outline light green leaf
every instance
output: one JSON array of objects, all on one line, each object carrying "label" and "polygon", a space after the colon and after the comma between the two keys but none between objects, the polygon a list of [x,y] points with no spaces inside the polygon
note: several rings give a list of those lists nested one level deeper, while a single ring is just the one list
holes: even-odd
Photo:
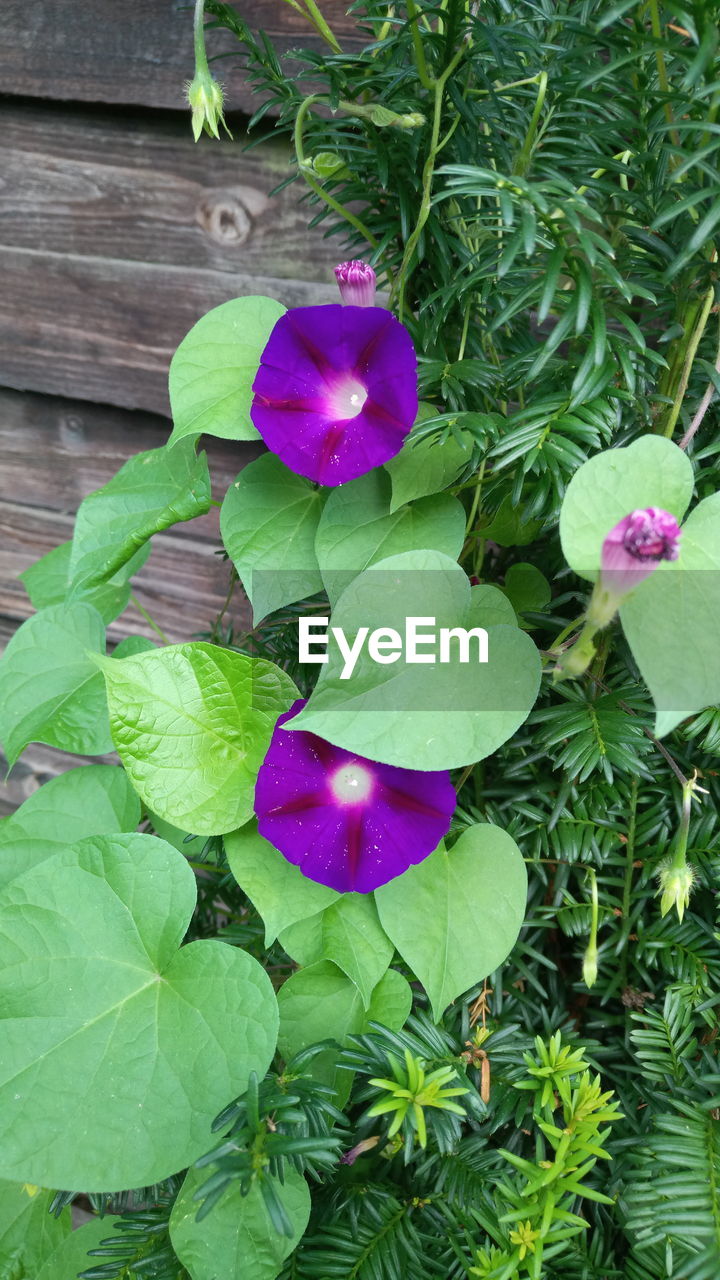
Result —
[{"label": "light green leaf", "polygon": [[457,997],[494,971],[507,957],[515,943],[524,916],[527,894],[527,876],[520,850],[507,832],[493,825],[480,824],[467,829],[449,852],[442,843],[427,859],[376,891],[375,896],[382,926],[428,993],[436,1022],[446,1007]]},{"label": "light green leaf", "polygon": [[250,1070],[263,1077],[273,1055],[276,1029],[276,1003],[270,982],[259,964],[246,953],[213,940],[196,941],[178,950],[194,909],[196,892],[194,876],[182,855],[154,836],[133,834],[89,838],[16,878],[0,892],[0,997],[3,1049],[0,1071],[0,1171],[3,1176],[53,1186],[111,1191],[154,1183],[189,1165],[209,1148],[214,1115],[245,1090]]},{"label": "light green leaf", "polygon": [[522,508],[514,506],[510,497],[505,497],[490,520],[482,528],[482,537],[505,547],[527,545],[535,540],[542,527],[542,521],[534,520],[522,520]]},{"label": "light green leaf", "polygon": [[71,1231],[71,1217],[69,1208],[62,1211],[59,1219],[49,1214],[49,1207],[55,1193],[36,1187],[25,1188],[21,1183],[0,1182],[0,1275],[5,1280],[13,1280],[16,1275],[20,1277],[36,1277],[43,1264],[62,1243]]},{"label": "light green leaf", "polygon": [[454,560],[459,555],[464,541],[465,513],[461,503],[451,495],[438,495],[422,499],[391,514],[390,507],[391,488],[389,478],[378,468],[333,490],[327,500],[318,528],[315,545],[319,566],[330,601],[334,603],[355,577],[370,565],[395,554],[427,548],[442,552]]},{"label": "light green leaf", "polygon": [[148,810],[147,816],[155,834],[178,850],[185,857],[189,859],[198,857],[206,844],[206,837],[193,835],[167,822]]},{"label": "light green leaf", "polygon": [[[447,664],[417,665],[401,657],[392,665],[378,665],[364,647],[350,679],[342,679],[344,660],[333,637],[329,640],[329,659],[307,704],[283,731],[308,730],[339,746],[377,761],[403,767],[432,770],[456,767],[485,758],[510,737],[529,714],[538,692],[541,665],[539,655],[530,638],[515,625],[498,625],[488,619],[488,663],[479,663],[477,639],[470,642],[470,662],[460,662],[459,645],[453,644]],[[436,618],[431,629],[482,626],[482,612],[472,604],[470,584],[462,570],[446,556],[428,551],[395,556],[376,564],[352,582],[334,608],[330,624],[342,629],[347,642],[353,642],[360,628],[392,628],[405,636],[407,618]],[[422,653],[428,657],[433,651],[427,646]]]},{"label": "light green leaf", "polygon": [[102,1264],[102,1258],[88,1256],[91,1249],[95,1249],[106,1239],[121,1238],[113,1227],[118,1218],[108,1216],[103,1219],[98,1218],[71,1232],[59,1245],[46,1260],[35,1280],[75,1280],[79,1273]]},{"label": "light green leaf", "polygon": [[720,633],[720,494],[714,494],[698,504],[682,527],[679,558],[674,562],[664,562],[626,598],[620,609],[620,619],[630,646],[656,706],[656,734],[662,738],[687,717],[707,707],[720,703],[720,663],[718,659],[718,637]]},{"label": "light green leaf", "polygon": [[196,835],[214,835],[232,831],[252,817],[254,785],[276,721],[298,696],[292,681],[276,665],[201,642],[167,647],[120,660],[106,659],[100,663],[106,680],[114,744],[133,784],[144,803],[161,818]]},{"label": "light green leaf", "polygon": [[560,518],[560,533],[563,551],[568,563],[580,576],[593,581],[600,567],[602,544],[607,533],[621,520],[635,509],[656,506],[668,511],[681,520],[693,494],[693,467],[685,452],[670,440],[660,436],[646,435],[627,447],[610,449],[597,454],[582,465],[571,479],[562,506]]},{"label": "light green leaf", "polygon": [[239,885],[251,900],[265,923],[267,947],[271,944],[280,932],[296,922],[314,915],[336,901],[340,895],[332,889],[308,879],[273,846],[259,834],[256,822],[251,822],[242,828],[227,835],[224,842],[230,868]]},{"label": "light green leaf", "polygon": [[114,648],[111,656],[116,659],[121,659],[127,657],[133,656],[156,649],[158,644],[146,637],[138,635],[132,635],[124,638]]},{"label": "light green leaf", "polygon": [[295,922],[279,932],[278,940],[285,951],[298,965],[305,967],[323,959],[323,929],[324,909],[307,918]]},{"label": "light green leaf", "polygon": [[99,764],[70,770],[50,780],[30,796],[11,817],[0,821],[0,885],[68,845],[88,836],[134,831],[140,819],[140,804],[122,768]]},{"label": "light green leaf", "polygon": [[[280,1023],[278,1050],[284,1058],[289,1059],[301,1050],[328,1038],[344,1043],[348,1035],[360,1033],[371,1019],[382,1023],[392,1029],[399,1029],[407,1018],[411,1006],[411,996],[408,985],[397,972],[389,970],[381,980],[366,1011],[357,987],[334,963],[323,960],[293,974],[281,987],[278,996]],[[405,988],[410,996],[408,1004]]]},{"label": "light green leaf", "polygon": [[505,593],[518,615],[524,612],[538,612],[545,608],[551,598],[550,585],[542,572],[530,563],[516,563],[508,569],[505,580]]},{"label": "light green leaf", "polygon": [[479,584],[471,587],[470,598],[470,606],[467,623],[467,627],[482,626],[486,628],[495,625],[504,625],[517,626],[517,619],[514,608],[507,596],[501,589],[490,584]]},{"label": "light green leaf", "polygon": [[258,370],[262,353],[274,327],[287,308],[273,299],[259,296],[251,296],[231,300],[213,309],[200,319],[181,342],[171,362],[169,377],[169,391],[174,428],[171,438],[172,444],[184,437],[205,433],[224,438],[239,440],[258,439],[258,434],[251,421],[252,386]]},{"label": "light green leaf", "polygon": [[107,484],[84,499],[77,514],[70,558],[69,581],[73,593],[110,579],[135,556],[138,550],[153,535],[179,522],[189,520],[209,510],[211,497],[209,473],[205,454],[195,455],[194,446],[190,442],[177,449],[161,448],[138,454],[125,463]]},{"label": "light green leaf", "polygon": [[74,754],[104,754],[112,749],[106,701],[102,678],[90,654],[103,655],[105,648],[105,629],[99,613],[87,603],[51,605],[25,621],[13,635],[0,662],[0,734],[8,761],[11,766],[30,742],[40,742]]},{"label": "light green leaf", "polygon": [[322,945],[323,958],[334,963],[354,982],[361,994],[365,1008],[369,1007],[373,992],[392,960],[394,948],[381,926],[372,896],[347,892],[323,912]]},{"label": "light green leaf", "polygon": [[275,1280],[285,1259],[296,1247],[306,1228],[310,1211],[310,1194],[304,1177],[291,1167],[286,1167],[284,1181],[272,1180],[277,1195],[283,1205],[294,1230],[290,1237],[278,1233],[269,1218],[258,1182],[253,1183],[248,1194],[243,1197],[236,1181],[206,1217],[197,1223],[198,1202],[192,1197],[208,1179],[209,1169],[192,1169],[188,1172],[171,1214],[170,1237],[174,1250],[193,1280],[230,1280],[242,1276],[250,1280]]},{"label": "light green leaf", "polygon": [[421,403],[416,423],[406,440],[401,451],[383,466],[391,478],[392,492],[391,511],[395,511],[409,501],[439,492],[454,483],[472,460],[474,439],[471,433],[459,428],[442,443],[438,443],[437,437],[423,436],[418,430],[424,422],[437,415],[437,409],[432,405]]},{"label": "light green leaf", "polygon": [[276,609],[322,590],[323,584],[315,553],[315,538],[323,504],[322,494],[310,481],[289,471],[277,457],[268,453],[246,466],[228,490],[222,506],[220,522],[223,541],[253,607],[255,623]]},{"label": "light green leaf", "polygon": [[[69,571],[72,542],[68,541],[55,548],[40,559],[19,575],[34,607],[38,610],[53,604],[64,602],[69,594]],[[106,625],[119,616],[128,605],[131,593],[129,582],[133,575],[138,572],[148,558],[151,549],[149,543],[139,549],[114,577],[93,587],[78,590],[74,597],[94,606],[98,611]]]}]

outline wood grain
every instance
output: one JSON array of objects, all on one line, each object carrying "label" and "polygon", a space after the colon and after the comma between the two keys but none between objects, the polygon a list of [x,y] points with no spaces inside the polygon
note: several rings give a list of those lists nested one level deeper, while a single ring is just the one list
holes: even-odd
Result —
[{"label": "wood grain", "polygon": [[[184,109],[183,86],[193,76],[192,5],[185,0],[57,0],[2,0],[3,39],[0,45],[0,82],[3,92],[41,98]],[[283,0],[247,0],[232,5],[254,31],[261,27],[284,49],[297,46],[317,49],[321,45],[308,23]],[[217,61],[217,74],[225,86],[228,109],[252,111],[259,103],[245,75],[245,59],[239,56]],[[357,31],[357,19],[347,18],[344,0],[323,0],[322,9],[333,29],[345,39]],[[211,57],[239,51],[237,42],[228,32],[208,32],[208,52]]]},{"label": "wood grain", "polygon": [[[0,616],[17,625],[34,611],[17,575],[42,555],[71,537],[76,509],[86,494],[106,483],[132,453],[161,446],[167,441],[168,423],[159,418],[70,401],[0,390],[0,455],[3,459],[0,486]],[[206,515],[154,537],[152,555],[135,580],[135,595],[173,642],[181,642],[208,628],[222,607],[228,587],[228,567],[221,554],[217,507]],[[208,440],[207,449],[215,499],[221,500],[234,477],[260,451],[257,445]],[[117,641],[129,634],[154,635],[143,616],[132,605],[109,629],[110,640]],[[238,587],[228,617],[241,631],[250,625],[249,605]]]},{"label": "wood grain", "polygon": [[167,371],[174,348],[198,318],[215,305],[242,294],[267,294],[292,307],[337,299],[330,266],[341,249],[328,249],[320,235],[308,232],[294,192],[272,200],[266,194],[286,168],[287,152],[274,146],[247,155],[231,144],[197,148],[177,122],[150,126],[99,116],[10,106],[0,123],[0,160],[7,175],[0,197],[0,384],[168,414]]}]

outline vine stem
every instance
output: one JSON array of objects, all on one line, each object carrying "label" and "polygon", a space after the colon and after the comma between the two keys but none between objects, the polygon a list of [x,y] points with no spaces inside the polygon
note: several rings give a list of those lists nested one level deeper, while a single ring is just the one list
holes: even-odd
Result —
[{"label": "vine stem", "polygon": [[[711,381],[708,386],[689,427],[682,439],[679,446],[683,450],[687,448],[699,428],[712,401],[716,390],[715,384]],[[714,368],[720,375],[720,333],[719,335],[718,348]]]},{"label": "vine stem", "polygon": [[[661,91],[670,98],[670,87],[664,55],[662,48],[662,30],[659,9],[658,0],[649,0],[649,7],[653,37],[658,43],[655,52],[656,63]],[[667,122],[670,127],[673,144],[680,149],[680,140],[677,130],[674,126],[674,119],[670,102],[666,100],[664,104],[664,112]]]},{"label": "vine stem", "polygon": [[204,0],[196,0],[194,12],[193,31],[195,67],[196,72],[204,72],[209,74],[209,68],[206,51],[204,32]]},{"label": "vine stem", "polygon": [[361,220],[325,190],[308,171],[303,142],[303,129],[306,118],[313,106],[320,101],[324,101],[324,95],[309,95],[302,103],[297,113],[294,129],[294,144],[297,162],[305,180],[311,188],[323,201],[361,234],[374,250],[378,248],[378,241]]},{"label": "vine stem", "polygon": [[164,631],[160,627],[145,608],[140,602],[134,593],[131,593],[130,600],[152,629],[155,632],[165,645],[170,645],[171,641]]},{"label": "vine stem", "polygon": [[704,333],[712,308],[714,300],[714,284],[708,291],[703,301],[697,321],[691,331],[685,347],[685,353],[680,376],[671,407],[662,433],[666,438],[671,438],[679,415],[682,403],[688,384],[697,349]]},{"label": "vine stem", "polygon": [[440,131],[445,84],[465,54],[465,46],[461,45],[441,75],[432,84],[434,96],[433,118],[429,152],[423,170],[422,196],[417,221],[406,244],[400,268],[391,292],[390,307],[398,293],[398,318],[403,319],[405,296],[405,288],[408,270],[424,227],[430,213],[433,178],[438,154],[447,139],[440,141]]}]

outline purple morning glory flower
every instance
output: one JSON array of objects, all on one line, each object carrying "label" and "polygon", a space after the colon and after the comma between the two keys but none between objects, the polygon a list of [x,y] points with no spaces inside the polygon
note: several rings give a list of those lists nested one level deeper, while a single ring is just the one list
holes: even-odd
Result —
[{"label": "purple morning glory flower", "polygon": [[334,746],[308,731],[284,732],[281,726],[306,704],[300,699],[278,720],[256,783],[255,805],[260,833],[308,878],[342,892],[368,893],[391,880],[432,853],[449,828],[457,799],[447,771],[425,772],[380,764]]},{"label": "purple morning glory flower", "polygon": [[347,304],[366,307],[375,305],[376,273],[370,265],[361,260],[352,259],[335,267],[334,271],[343,304]]},{"label": "purple morning glory flower", "polygon": [[680,528],[674,516],[658,507],[634,510],[618,523],[608,534],[603,542],[601,562],[601,586],[615,597],[623,596],[650,575],[662,560],[675,561],[679,553]]},{"label": "purple morning glory flower", "polygon": [[266,445],[293,471],[323,485],[336,486],[366,473],[397,455],[417,416],[417,361],[410,334],[390,312],[370,306],[333,304],[289,309],[276,324],[265,347],[255,381],[251,418]]}]

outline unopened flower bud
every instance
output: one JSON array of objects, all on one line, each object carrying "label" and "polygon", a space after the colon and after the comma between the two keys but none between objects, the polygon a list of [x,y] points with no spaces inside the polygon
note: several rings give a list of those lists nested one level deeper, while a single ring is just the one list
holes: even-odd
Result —
[{"label": "unopened flower bud", "polygon": [[598,952],[597,945],[591,942],[586,949],[583,960],[583,966],[582,970],[583,980],[588,988],[591,988],[597,980],[598,972]]},{"label": "unopened flower bud", "polygon": [[342,304],[349,305],[371,307],[375,305],[376,279],[376,273],[370,265],[361,260],[351,260],[335,266],[334,271],[339,288]]},{"label": "unopened flower bud", "polygon": [[225,122],[223,114],[223,94],[222,87],[207,70],[198,70],[193,80],[187,87],[187,99],[192,111],[192,127],[195,140],[197,142],[203,129],[209,135],[219,139],[219,122],[223,126],[228,136],[232,136]]},{"label": "unopened flower bud", "polygon": [[602,548],[600,577],[593,594],[588,613],[588,620],[598,627],[606,626],[613,618],[623,597],[651,574],[662,560],[675,561],[678,557],[681,531],[674,516],[658,507],[635,510],[618,522],[605,538]]},{"label": "unopened flower bud", "polygon": [[696,878],[696,873],[693,867],[687,863],[677,866],[670,862],[666,862],[660,868],[658,874],[661,895],[661,916],[665,916],[674,906],[677,910],[678,918],[682,922],[684,913],[688,906],[690,897]]}]

